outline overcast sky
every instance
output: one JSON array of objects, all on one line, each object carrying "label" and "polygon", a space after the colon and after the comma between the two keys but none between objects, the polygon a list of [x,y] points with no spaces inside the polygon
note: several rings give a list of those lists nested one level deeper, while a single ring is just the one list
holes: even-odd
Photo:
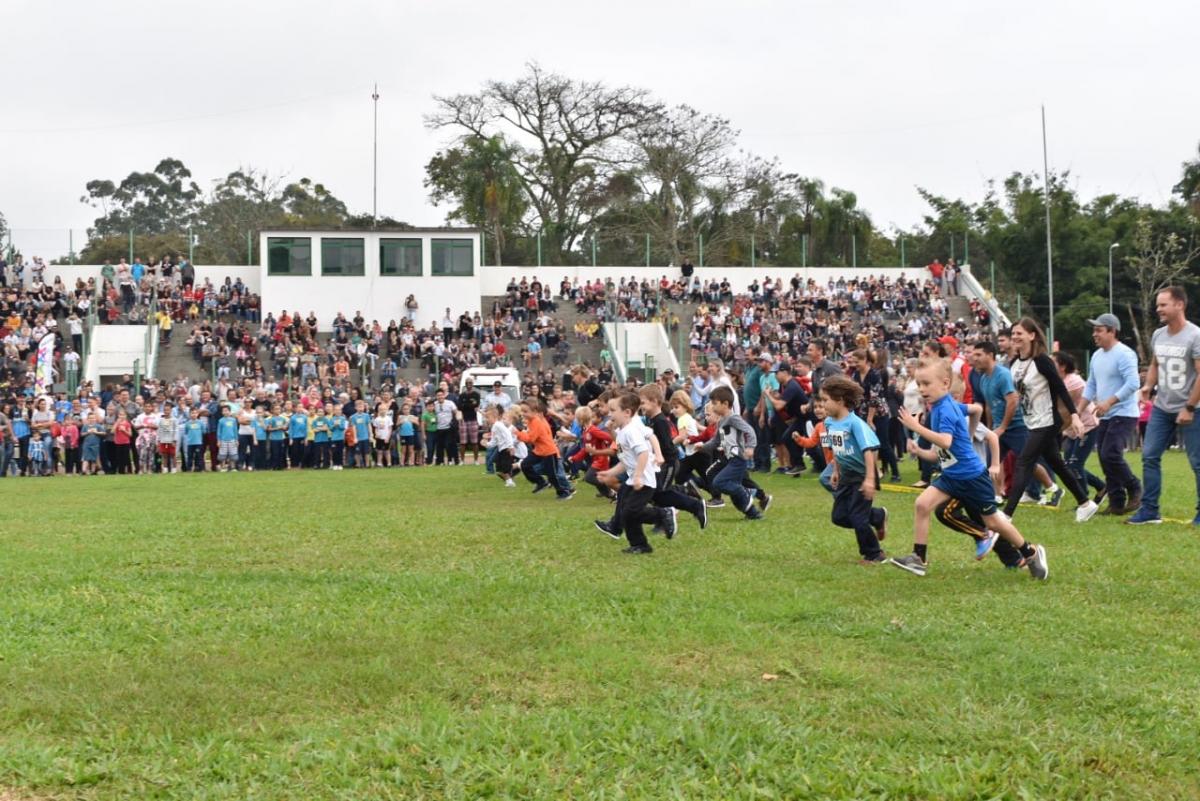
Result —
[{"label": "overcast sky", "polygon": [[[183,160],[204,189],[239,165],[322,181],[358,213],[371,209],[371,85],[379,83],[379,212],[418,225],[442,224],[446,210],[430,206],[422,185],[423,166],[447,136],[422,126],[433,95],[474,91],[486,80],[516,78],[529,60],[572,77],[645,87],[667,103],[684,103],[731,118],[747,151],[780,158],[784,168],[853,190],[879,227],[915,225],[925,209],[914,187],[978,200],[988,179],[1041,168],[1040,103],[1047,104],[1051,169],[1069,170],[1084,197],[1112,191],[1162,205],[1200,139],[1195,57],[1200,5],[1195,0],[1128,2],[828,0],[824,2],[440,2],[132,2],[4,0],[7,53],[0,75],[0,210],[18,234],[35,229],[84,229],[98,213],[78,201],[89,178],[120,179],[169,155]],[[48,230],[35,236],[45,256],[67,251]]]}]

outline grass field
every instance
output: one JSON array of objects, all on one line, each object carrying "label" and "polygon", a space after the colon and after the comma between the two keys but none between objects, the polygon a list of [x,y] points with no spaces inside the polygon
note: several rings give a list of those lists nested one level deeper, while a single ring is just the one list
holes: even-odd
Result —
[{"label": "grass field", "polygon": [[[966,537],[934,529],[929,577],[856,565],[853,535],[828,524],[829,500],[812,478],[767,480],[777,499],[765,522],[749,523],[725,508],[702,533],[690,519],[650,557],[628,557],[590,525],[610,507],[584,494],[568,503],[503,488],[476,468],[411,471],[137,477],[1,481],[6,521],[0,547],[0,798],[356,799],[371,798],[634,798],[1193,799],[1200,796],[1200,627],[1197,623],[1198,533],[1182,524],[1132,530],[1104,517],[1078,527],[1068,513],[1022,508],[1016,523],[1050,549],[1050,582],[972,560]],[[1187,464],[1175,453],[1169,454],[1167,515],[1190,519],[1194,493]],[[891,548],[910,549],[912,494],[883,493],[893,515]]]}]

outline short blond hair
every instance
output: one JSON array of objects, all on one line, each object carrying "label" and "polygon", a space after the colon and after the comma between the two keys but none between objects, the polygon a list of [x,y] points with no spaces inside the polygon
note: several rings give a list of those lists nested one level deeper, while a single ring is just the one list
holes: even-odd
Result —
[{"label": "short blond hair", "polygon": [[689,394],[682,390],[678,390],[671,395],[670,402],[670,406],[680,406],[689,414],[694,413],[694,407]]},{"label": "short blond hair", "polygon": [[919,361],[917,370],[936,370],[947,384],[951,384],[953,377],[953,372],[949,360],[942,358],[933,358],[935,359],[924,358]]}]

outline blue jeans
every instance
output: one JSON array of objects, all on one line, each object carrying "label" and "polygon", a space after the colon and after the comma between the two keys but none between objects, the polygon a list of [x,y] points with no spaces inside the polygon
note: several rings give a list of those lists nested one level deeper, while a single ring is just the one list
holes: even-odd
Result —
[{"label": "blue jeans", "polygon": [[756,434],[756,444],[753,461],[754,469],[763,472],[769,472],[771,468],[772,456],[772,444],[770,440],[770,425],[760,426],[757,419],[747,419]]},{"label": "blue jeans", "polygon": [[1161,457],[1175,437],[1176,431],[1180,430],[1195,480],[1198,500],[1200,497],[1200,424],[1194,421],[1188,425],[1179,427],[1176,422],[1177,414],[1164,411],[1155,406],[1152,411],[1146,430],[1143,445],[1143,477],[1144,491],[1141,506],[1142,510],[1157,514],[1159,510],[1159,500],[1162,485],[1161,472]]},{"label": "blue jeans", "polygon": [[0,478],[7,477],[10,465],[16,466],[13,460],[13,443],[11,439],[7,439],[0,448]]},{"label": "blue jeans", "polygon": [[1105,482],[1085,469],[1087,461],[1095,447],[1099,429],[1094,428],[1079,439],[1065,438],[1063,442],[1063,456],[1068,468],[1078,479],[1085,488],[1090,487],[1098,490],[1105,488]]},{"label": "blue jeans", "polygon": [[749,492],[743,487],[742,482],[745,478],[751,463],[741,458],[732,458],[724,466],[715,477],[713,481],[713,487],[717,490],[730,496],[737,510],[746,510],[751,500]]}]

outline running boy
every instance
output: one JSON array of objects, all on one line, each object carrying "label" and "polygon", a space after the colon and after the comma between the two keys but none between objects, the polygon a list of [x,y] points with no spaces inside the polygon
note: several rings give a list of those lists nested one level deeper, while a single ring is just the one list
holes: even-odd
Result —
[{"label": "running boy", "polygon": [[661,386],[656,383],[643,386],[638,392],[641,402],[641,410],[648,422],[651,431],[657,440],[663,461],[656,474],[656,489],[653,499],[655,505],[661,508],[668,507],[688,512],[696,518],[702,531],[707,525],[707,507],[703,501],[685,494],[675,487],[675,476],[679,466],[679,451],[674,439],[676,434],[662,409],[665,398]]},{"label": "running boy", "polygon": [[863,388],[851,378],[838,375],[827,378],[822,384],[819,393],[824,404],[826,436],[834,457],[830,483],[835,494],[831,517],[834,525],[855,530],[862,565],[882,564],[888,560],[879,543],[886,536],[887,508],[872,506],[878,487],[877,457],[880,443],[873,429],[854,411],[862,399]]},{"label": "running boy", "polygon": [[497,405],[487,406],[485,413],[485,419],[490,429],[490,442],[489,447],[495,450],[495,472],[503,481],[505,487],[511,488],[516,486],[512,478],[513,473],[515,438],[512,431],[504,420],[503,410]]},{"label": "running boy", "polygon": [[[676,511],[672,508],[659,509],[650,505],[656,489],[656,476],[650,433],[637,415],[642,400],[635,393],[623,393],[609,400],[610,421],[618,428],[616,439],[620,463],[609,471],[616,475],[625,474],[626,480],[619,493],[616,516],[620,530],[624,531],[629,544],[622,552],[631,555],[648,554],[653,552],[643,530],[643,524],[660,525],[669,538],[673,536],[676,528]],[[605,521],[596,521],[596,528],[618,540],[622,535]]]},{"label": "running boy", "polygon": [[751,520],[762,519],[764,510],[770,505],[770,496],[765,496],[761,509],[753,506],[755,497],[744,485],[748,477],[757,440],[754,430],[740,415],[734,413],[734,393],[728,386],[717,386],[709,395],[709,413],[717,419],[717,435],[699,447],[713,454],[720,448],[725,460],[710,482],[715,490],[730,495],[735,507]]},{"label": "running boy", "polygon": [[963,410],[949,394],[952,372],[949,362],[943,359],[921,361],[916,372],[918,388],[929,409],[929,427],[924,426],[906,409],[900,408],[901,422],[906,428],[924,438],[937,449],[942,472],[916,500],[914,527],[914,553],[890,560],[892,564],[920,577],[927,573],[927,546],[930,518],[935,508],[951,498],[958,499],[968,511],[977,511],[986,526],[1017,549],[1021,557],[1021,566],[1028,567],[1033,578],[1041,580],[1048,578],[1048,564],[1044,546],[1029,543],[1006,516],[997,509],[993,482],[985,465],[973,449]]}]

